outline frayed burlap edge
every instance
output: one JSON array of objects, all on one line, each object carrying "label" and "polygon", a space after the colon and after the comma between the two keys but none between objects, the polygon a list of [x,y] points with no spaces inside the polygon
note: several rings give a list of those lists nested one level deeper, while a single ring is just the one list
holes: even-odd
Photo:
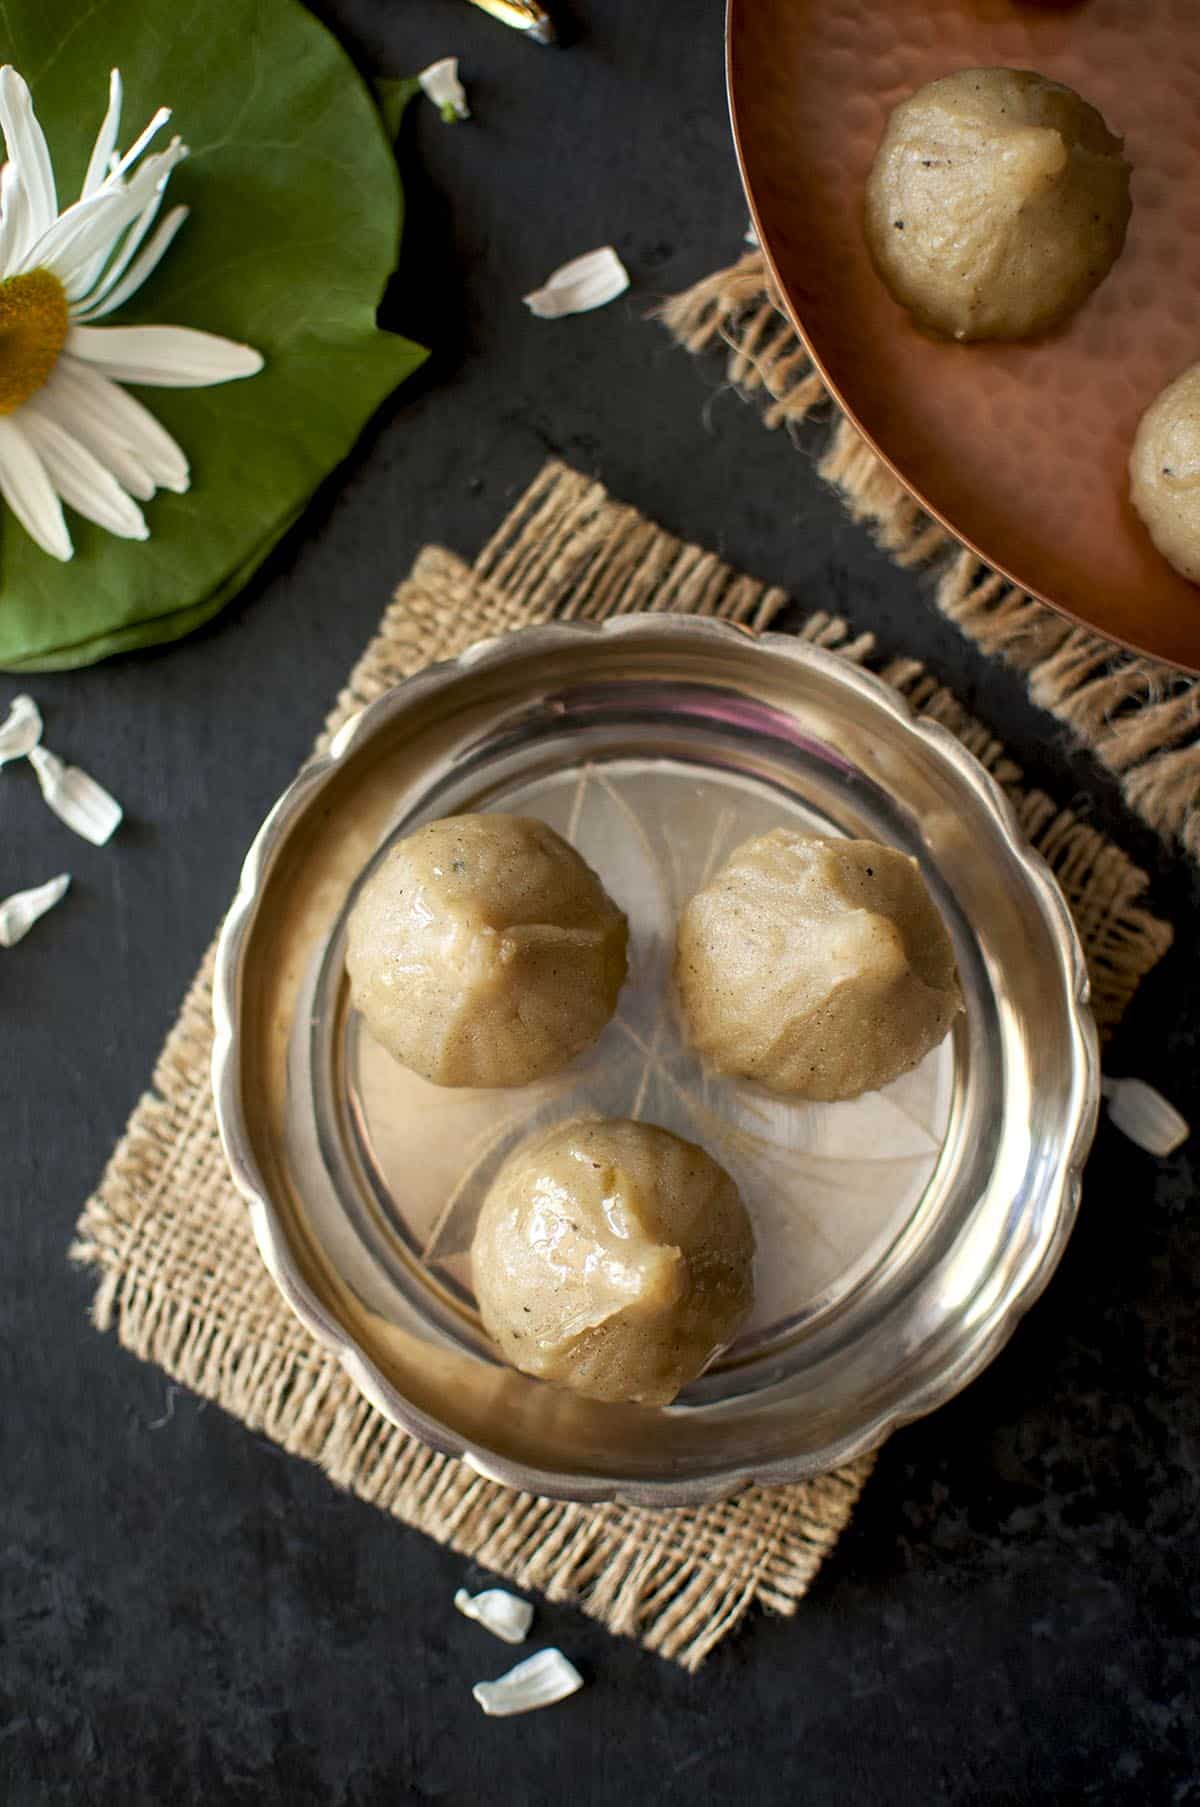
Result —
[{"label": "frayed burlap edge", "polygon": [[[899,564],[910,566],[938,558],[935,593],[939,609],[989,654],[999,655],[1026,675],[1032,697],[1118,778],[1129,807],[1166,839],[1177,838],[1193,858],[1200,858],[1200,683],[1156,661],[1132,654],[1063,619],[1000,577],[927,516],[844,416],[835,411],[819,474],[839,489],[853,518],[866,524]],[[762,252],[755,250],[666,303],[659,312],[674,337],[693,354],[724,344],[729,380],[741,393],[762,399],[767,426],[797,425],[828,399],[824,384],[774,294]]]},{"label": "frayed burlap edge", "polygon": [[[99,1273],[93,1318],[125,1346],[288,1450],[318,1463],[334,1481],[513,1582],[559,1600],[575,1600],[591,1617],[694,1670],[755,1604],[790,1615],[848,1522],[874,1459],[868,1456],[802,1486],[748,1490],[734,1500],[696,1511],[656,1512],[618,1505],[582,1507],[511,1492],[402,1434],[362,1399],[331,1353],[313,1340],[282,1302],[258,1257],[245,1212],[223,1164],[209,1084],[212,956],[211,949],[160,1057],[153,1079],[80,1222],[72,1256]],[[766,628],[786,598],[662,532],[578,474],[551,463],[534,483],[472,569],[447,552],[427,548],[399,591],[325,726],[320,745],[350,714],[403,677],[484,637],[548,618],[596,619],[637,609],[681,609]],[[971,747],[1007,789],[1026,828],[1060,876],[1087,947],[1101,1026],[1114,1025],[1141,979],[1169,946],[1171,931],[1141,906],[1146,880],[1121,851],[1040,793],[1024,791],[1003,747],[914,661],[894,661],[882,672],[921,712],[941,720]],[[804,622],[801,636],[857,662],[871,662],[872,639],[820,613]]]}]

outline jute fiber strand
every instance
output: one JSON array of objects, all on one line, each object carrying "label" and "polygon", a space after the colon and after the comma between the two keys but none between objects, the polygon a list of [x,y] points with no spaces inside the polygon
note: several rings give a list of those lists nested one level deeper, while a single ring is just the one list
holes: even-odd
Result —
[{"label": "jute fiber strand", "polygon": [[[332,1354],[312,1339],[286,1307],[258,1258],[244,1208],[224,1168],[210,1090],[212,956],[209,952],[162,1052],[155,1074],[79,1223],[74,1258],[96,1269],[95,1322],[138,1354],[290,1451],[319,1463],[335,1482],[521,1586],[578,1603],[600,1622],[693,1669],[757,1605],[792,1614],[846,1524],[871,1468],[868,1457],[802,1486],[745,1492],[734,1501],[699,1510],[658,1512],[621,1506],[580,1507],[512,1492],[417,1444],[362,1400]],[[479,640],[528,623],[648,610],[694,611],[765,629],[786,598],[654,527],[592,482],[557,464],[549,464],[472,568],[444,550],[427,548],[398,592],[325,727],[322,741],[356,710],[406,676]],[[1146,879],[1118,848],[1040,793],[1021,790],[1020,773],[998,742],[914,661],[895,661],[883,673],[920,711],[946,723],[994,771],[1065,888],[1088,952],[1100,1025],[1110,1029],[1171,939],[1171,929],[1141,907]],[[805,621],[801,638],[871,664],[872,640],[826,614]]]},{"label": "jute fiber strand", "polygon": [[[839,490],[853,519],[868,524],[883,547],[904,567],[935,561],[937,607],[988,653],[1000,656],[1025,674],[1031,696],[1118,778],[1129,807],[1167,840],[1178,839],[1193,858],[1200,859],[1200,682],[1156,661],[1129,652],[1054,613],[994,572],[926,514],[840,411],[833,409],[819,473]],[[660,315],[676,339],[694,354],[724,345],[729,380],[739,391],[762,400],[767,427],[800,423],[830,398],[773,289],[762,252],[757,249],[664,304]]]}]

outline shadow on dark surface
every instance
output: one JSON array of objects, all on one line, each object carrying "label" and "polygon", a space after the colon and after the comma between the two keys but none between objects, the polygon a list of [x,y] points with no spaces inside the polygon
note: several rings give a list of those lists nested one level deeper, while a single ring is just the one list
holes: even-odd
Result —
[{"label": "shadow on dark surface", "polygon": [[556,36],[556,49],[564,51],[581,44],[586,40],[587,33],[585,19],[580,7],[569,0],[545,0],[545,5],[553,20]]},{"label": "shadow on dark surface", "polygon": [[466,330],[464,299],[455,246],[453,203],[436,188],[419,153],[415,104],[408,109],[395,147],[405,195],[405,218],[396,271],[389,282],[379,310],[379,324],[428,348],[430,356],[406,385],[421,395],[437,384],[459,361],[464,351]]}]

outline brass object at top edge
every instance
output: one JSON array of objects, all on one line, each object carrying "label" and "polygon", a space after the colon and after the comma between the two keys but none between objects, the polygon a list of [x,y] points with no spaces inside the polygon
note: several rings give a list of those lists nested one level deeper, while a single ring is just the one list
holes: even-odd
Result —
[{"label": "brass object at top edge", "polygon": [[499,21],[525,34],[538,44],[551,45],[558,39],[551,16],[534,0],[472,0],[472,3]]}]

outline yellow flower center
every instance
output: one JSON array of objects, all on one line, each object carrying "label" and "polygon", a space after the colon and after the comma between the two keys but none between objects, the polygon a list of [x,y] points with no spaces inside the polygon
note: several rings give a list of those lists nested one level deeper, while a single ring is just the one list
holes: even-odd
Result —
[{"label": "yellow flower center", "polygon": [[42,268],[0,281],[0,415],[12,414],[42,387],[52,371],[68,334],[69,316],[66,292],[57,277]]}]

